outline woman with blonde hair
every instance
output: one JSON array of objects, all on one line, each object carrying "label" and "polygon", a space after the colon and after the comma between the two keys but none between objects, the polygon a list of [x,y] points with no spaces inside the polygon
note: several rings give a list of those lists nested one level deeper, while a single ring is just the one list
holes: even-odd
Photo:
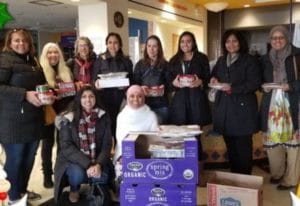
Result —
[{"label": "woman with blonde hair", "polygon": [[[40,58],[40,63],[43,69],[44,74],[48,85],[55,93],[59,88],[58,84],[62,82],[72,82],[73,80],[72,74],[69,68],[66,64],[61,50],[59,46],[55,43],[49,42],[43,48]],[[48,125],[45,125],[44,129],[41,154],[42,158],[42,165],[44,176],[44,187],[48,188],[52,188],[53,186],[52,176],[53,172],[52,165],[52,150],[54,143],[55,129],[54,122]],[[65,109],[68,104],[72,101],[73,97],[69,95],[69,97],[59,98],[54,102],[53,107],[56,113],[59,113]]]}]

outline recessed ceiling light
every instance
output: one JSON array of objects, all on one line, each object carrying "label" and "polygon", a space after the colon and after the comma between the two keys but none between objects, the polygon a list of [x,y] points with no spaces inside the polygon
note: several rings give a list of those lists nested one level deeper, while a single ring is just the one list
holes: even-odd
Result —
[{"label": "recessed ceiling light", "polygon": [[245,4],[244,7],[245,8],[249,8],[251,6],[249,4]]},{"label": "recessed ceiling light", "polygon": [[73,2],[80,2],[80,0],[70,0]]},{"label": "recessed ceiling light", "polygon": [[132,14],[132,11],[128,10],[128,14]]}]

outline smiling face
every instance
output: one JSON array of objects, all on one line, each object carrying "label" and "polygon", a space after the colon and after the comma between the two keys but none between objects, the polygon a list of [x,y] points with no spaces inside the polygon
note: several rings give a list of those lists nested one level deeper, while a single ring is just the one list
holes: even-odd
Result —
[{"label": "smiling face", "polygon": [[22,54],[27,54],[29,51],[29,43],[25,36],[20,32],[14,32],[13,34],[12,32],[10,47],[13,51],[19,54],[24,55]]},{"label": "smiling face", "polygon": [[136,85],[132,85],[127,91],[127,102],[128,106],[134,109],[137,109],[143,106],[145,102],[145,96],[143,90],[140,86]]},{"label": "smiling face", "polygon": [[158,42],[154,39],[150,39],[147,41],[146,50],[147,48],[147,53],[150,59],[155,60],[157,59],[158,53]]},{"label": "smiling face", "polygon": [[59,62],[59,52],[57,48],[55,47],[50,47],[47,52],[47,58],[49,62],[50,65],[53,66],[57,65]]},{"label": "smiling face", "polygon": [[90,113],[94,107],[96,103],[96,98],[94,94],[91,90],[87,90],[83,92],[81,96],[81,104],[83,111],[84,111],[88,113]]},{"label": "smiling face", "polygon": [[238,53],[240,48],[240,44],[238,40],[235,35],[231,34],[233,35],[228,36],[228,38],[226,40],[225,45],[226,49],[230,55],[231,54]]},{"label": "smiling face", "polygon": [[117,38],[117,37],[113,35],[111,36],[107,39],[107,44],[106,42],[107,49],[112,56],[115,56],[119,50],[120,48],[120,43]]},{"label": "smiling face", "polygon": [[89,47],[88,43],[83,40],[79,40],[78,43],[78,50],[79,56],[83,59],[87,59],[89,55]]},{"label": "smiling face", "polygon": [[271,44],[272,48],[276,50],[280,50],[284,48],[287,44],[288,42],[286,38],[283,33],[279,31],[276,31],[272,34],[271,39]]},{"label": "smiling face", "polygon": [[182,36],[182,37],[180,41],[180,49],[181,49],[183,53],[187,53],[192,52],[193,44],[193,40],[191,36],[189,35],[186,35]]}]

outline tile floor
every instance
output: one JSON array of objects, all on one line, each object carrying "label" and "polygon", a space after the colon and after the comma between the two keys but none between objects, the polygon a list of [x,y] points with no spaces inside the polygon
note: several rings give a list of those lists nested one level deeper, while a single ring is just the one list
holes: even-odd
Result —
[{"label": "tile floor", "polygon": [[[278,191],[274,185],[269,184],[269,178],[270,178],[269,174],[257,167],[254,167],[253,172],[254,175],[262,176],[264,177],[263,194],[263,206],[287,206],[291,205],[291,203],[289,195],[289,191]],[[41,164],[40,151],[39,149],[36,158],[35,164],[30,180],[29,185],[29,189],[39,193],[42,195],[42,200],[30,202],[35,206],[37,206],[42,203],[49,199],[53,196],[53,189],[45,189],[43,186],[43,177],[41,169]],[[197,192],[197,205],[202,206],[206,206],[206,192],[207,192],[206,188],[202,188],[198,187]],[[0,160],[3,159],[3,154],[0,153]],[[207,171],[211,172],[212,170]]]}]

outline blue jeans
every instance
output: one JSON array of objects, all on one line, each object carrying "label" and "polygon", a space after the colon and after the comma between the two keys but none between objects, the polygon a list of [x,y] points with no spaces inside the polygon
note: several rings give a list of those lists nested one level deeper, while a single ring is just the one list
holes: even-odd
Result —
[{"label": "blue jeans", "polygon": [[66,175],[69,183],[70,185],[70,190],[73,192],[77,191],[80,189],[80,185],[84,183],[88,183],[89,181],[94,182],[105,184],[107,184],[108,180],[108,174],[105,170],[104,168],[104,172],[103,170],[100,177],[98,178],[88,178],[87,174],[86,173],[86,169],[83,168],[76,164],[70,164],[66,171]]},{"label": "blue jeans", "polygon": [[8,193],[9,199],[13,201],[21,198],[21,194],[25,194],[27,190],[28,183],[30,176],[34,163],[36,152],[39,144],[39,140],[31,142],[22,144],[2,144],[6,154],[6,160],[4,165],[4,169],[7,173],[7,180],[11,183],[11,187]]},{"label": "blue jeans", "polygon": [[169,113],[168,107],[161,107],[159,108],[151,108],[151,109],[157,116],[159,125],[160,124],[167,124],[169,123],[168,119]]}]

